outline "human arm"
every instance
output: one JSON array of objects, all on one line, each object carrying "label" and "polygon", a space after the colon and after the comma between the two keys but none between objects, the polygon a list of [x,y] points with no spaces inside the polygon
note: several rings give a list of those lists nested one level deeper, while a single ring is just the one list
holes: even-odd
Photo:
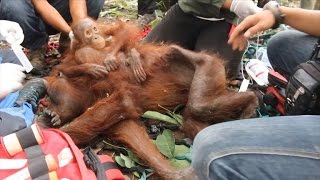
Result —
[{"label": "human arm", "polygon": [[87,17],[87,13],[86,0],[69,0],[70,11],[73,21],[75,21],[75,22],[86,17]]},{"label": "human arm", "polygon": [[280,7],[280,8],[282,12],[285,16],[284,20],[284,24],[286,24],[296,29],[311,35],[316,36],[320,36],[320,25],[319,21],[320,17],[320,11],[318,10],[310,10],[298,8],[296,8]]},{"label": "human arm", "polygon": [[[250,16],[244,19],[244,21],[237,26],[234,30],[230,37],[228,42],[232,47],[234,49],[242,50],[246,48],[247,43],[247,39],[251,36],[260,32],[271,28],[276,22],[275,16],[273,14],[270,10],[265,10],[261,12]],[[280,8],[281,13],[284,15],[283,23],[288,25],[296,29],[304,32],[314,36],[320,36],[320,26],[319,22],[320,16],[320,10],[309,10],[297,8],[283,7],[282,5]]]},{"label": "human arm", "polygon": [[32,0],[32,2],[36,10],[40,15],[46,23],[47,23],[59,31],[65,33],[69,33],[71,30],[70,26],[68,24],[55,8],[49,4],[50,3],[46,0]]}]

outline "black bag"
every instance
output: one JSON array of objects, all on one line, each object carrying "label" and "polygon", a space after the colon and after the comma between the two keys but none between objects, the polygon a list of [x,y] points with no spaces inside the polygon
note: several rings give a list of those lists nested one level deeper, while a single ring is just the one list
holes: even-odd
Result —
[{"label": "black bag", "polygon": [[320,56],[319,52],[320,48],[320,39],[319,39],[311,56],[309,61],[306,62],[299,65],[296,70],[290,78],[287,85],[286,90],[286,95],[285,110],[287,115],[320,114]]}]

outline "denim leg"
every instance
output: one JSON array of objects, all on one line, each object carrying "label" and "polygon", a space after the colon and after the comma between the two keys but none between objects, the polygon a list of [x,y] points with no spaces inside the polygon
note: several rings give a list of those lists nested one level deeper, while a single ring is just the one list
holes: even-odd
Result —
[{"label": "denim leg", "polygon": [[320,179],[320,116],[280,116],[267,118],[251,119],[234,121],[213,125],[201,131],[196,137],[194,141],[192,159],[192,165],[195,169],[200,179],[238,179],[262,180],[277,179],[282,180],[293,179],[300,180],[304,179],[313,180]]},{"label": "denim leg", "polygon": [[31,2],[31,0],[1,0],[0,5],[0,19],[13,21],[19,23],[24,33],[24,40],[22,44],[22,46],[23,46],[29,49],[35,49],[39,48],[44,44],[47,42],[48,36],[46,32],[45,26],[43,22],[36,12],[35,11],[33,6]]},{"label": "denim leg", "polygon": [[318,38],[311,36],[299,31],[293,30],[287,30],[278,33],[271,38],[268,43],[267,50],[269,60],[274,69],[282,74],[286,76],[290,76],[294,71],[295,67],[301,63],[306,62],[310,56],[314,47],[315,43],[316,43]]}]

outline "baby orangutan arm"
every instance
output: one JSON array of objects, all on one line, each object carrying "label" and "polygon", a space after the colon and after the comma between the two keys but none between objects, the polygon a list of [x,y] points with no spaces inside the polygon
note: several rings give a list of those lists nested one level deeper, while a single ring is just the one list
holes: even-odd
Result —
[{"label": "baby orangutan arm", "polygon": [[109,68],[103,66],[101,62],[101,60],[104,56],[104,54],[101,50],[97,50],[93,48],[89,47],[84,47],[77,50],[76,49],[75,56],[75,61],[80,65],[72,66],[68,68],[68,72],[64,72],[65,75],[69,77],[74,77],[86,74],[90,75],[96,78],[100,78],[105,77],[108,73],[109,71],[114,70],[116,69],[111,67],[116,66],[112,64],[111,64]]},{"label": "baby orangutan arm", "polygon": [[140,56],[140,53],[134,48],[132,48],[129,52],[127,57],[123,52],[119,52],[118,55],[119,61],[125,62],[126,65],[129,66],[133,73],[135,77],[136,81],[140,83],[145,81],[146,79],[146,74],[143,68]]},{"label": "baby orangutan arm", "polygon": [[69,68],[66,70],[61,70],[64,75],[70,78],[77,77],[84,75],[89,75],[97,79],[102,78],[107,76],[108,72],[104,66],[99,65],[91,63],[85,63],[75,66],[73,66]]},{"label": "baby orangutan arm", "polygon": [[112,37],[111,44],[107,47],[109,47],[109,53],[106,59],[105,58],[105,63],[106,67],[110,62],[115,62],[116,60],[116,55],[119,53],[120,59],[121,58],[123,58],[123,54],[120,54],[120,53],[125,52],[126,52],[128,56],[126,59],[126,64],[129,65],[134,74],[136,79],[138,82],[142,82],[146,80],[146,74],[143,68],[141,61],[140,53],[134,48],[133,48],[137,41],[138,41],[137,37],[139,30],[136,26],[126,23],[122,22],[118,23],[118,24],[110,26],[105,26],[101,25],[100,28],[105,35],[109,35]]}]

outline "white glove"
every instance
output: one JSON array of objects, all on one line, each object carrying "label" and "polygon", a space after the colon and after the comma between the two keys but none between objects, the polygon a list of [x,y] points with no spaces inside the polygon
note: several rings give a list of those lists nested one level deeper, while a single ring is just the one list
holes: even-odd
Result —
[{"label": "white glove", "polygon": [[242,20],[248,16],[256,13],[262,11],[262,8],[260,8],[251,0],[232,0],[231,6],[230,7],[230,11],[233,12]]},{"label": "white glove", "polygon": [[24,38],[23,30],[22,29],[18,23],[10,21],[4,20],[0,20],[0,40],[4,40],[11,44],[20,44],[23,42]]},{"label": "white glove", "polygon": [[25,76],[24,72],[23,74],[24,68],[23,66],[11,63],[2,63],[4,64],[0,64],[0,100],[8,94],[22,88],[23,87],[22,83],[25,77]]}]

